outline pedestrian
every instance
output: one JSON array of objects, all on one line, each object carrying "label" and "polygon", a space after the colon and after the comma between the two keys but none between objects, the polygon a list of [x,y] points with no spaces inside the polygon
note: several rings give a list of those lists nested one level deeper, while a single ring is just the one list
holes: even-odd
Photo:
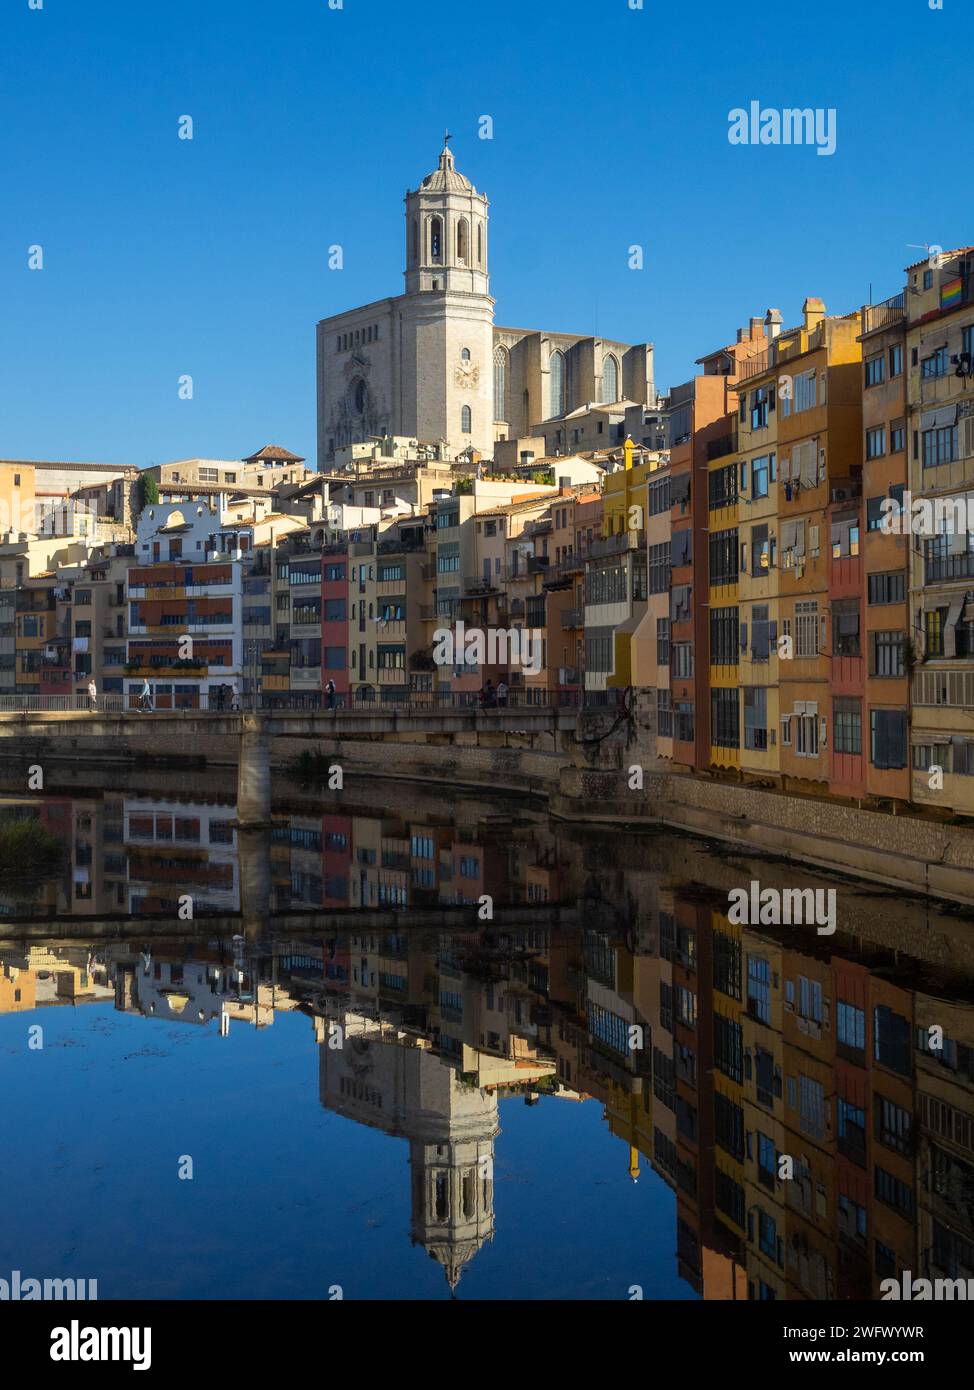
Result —
[{"label": "pedestrian", "polygon": [[142,712],[153,712],[152,692],[147,678],[144,678],[144,682],[139,701],[139,707]]},{"label": "pedestrian", "polygon": [[496,689],[497,703],[499,708],[506,708],[508,703],[508,686],[502,678]]},{"label": "pedestrian", "polygon": [[495,707],[497,700],[497,693],[490,678],[488,678],[483,689],[484,703],[487,708]]},{"label": "pedestrian", "polygon": [[236,684],[235,682],[230,685],[229,689],[231,706],[231,711],[239,711],[240,706],[239,705],[238,693]]},{"label": "pedestrian", "polygon": [[224,683],[220,683],[215,687],[216,703],[216,708],[218,712],[222,712],[224,708],[226,688]]},{"label": "pedestrian", "polygon": [[327,706],[329,710],[335,710],[336,706],[336,686],[333,680],[330,679],[326,682],[325,691],[327,699]]},{"label": "pedestrian", "polygon": [[97,689],[95,680],[92,678],[88,685],[89,710],[95,711],[97,707]]}]

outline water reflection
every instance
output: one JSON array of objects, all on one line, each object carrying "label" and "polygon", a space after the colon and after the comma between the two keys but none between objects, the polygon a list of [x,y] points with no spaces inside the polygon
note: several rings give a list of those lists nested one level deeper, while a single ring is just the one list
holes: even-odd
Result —
[{"label": "water reflection", "polygon": [[[495,1166],[505,1130],[500,1103],[516,1098],[537,1110],[534,1181],[553,1183],[571,1165],[571,1134],[592,1102],[602,1110],[601,1165],[659,1188],[667,1230],[660,1294],[717,1299],[876,1298],[880,1281],[909,1269],[915,1277],[974,1278],[974,1026],[971,924],[956,916],[838,881],[840,932],[734,925],[725,913],[728,886],[747,882],[755,866],[692,841],[565,828],[510,808],[460,803],[450,817],[412,800],[407,813],[291,810],[245,852],[228,804],[139,795],[44,801],[31,810],[65,838],[65,867],[33,900],[8,902],[0,947],[0,1014],[44,1019],[45,1008],[86,1005],[208,1035],[207,1047],[296,1015],[302,1019],[301,1054],[316,1053],[318,1100],[327,1112],[408,1145],[409,1239],[441,1266],[451,1292],[496,1236],[507,1243],[509,1296],[518,1297],[518,1229],[502,1230],[495,1209]],[[38,900],[49,917],[64,917],[76,939],[54,943],[16,925],[37,915]],[[764,862],[759,871],[765,883],[826,882],[794,867]],[[548,1235],[550,1265],[587,1256]],[[257,914],[243,881],[267,883],[267,913]],[[106,935],[102,927],[121,916],[145,918]],[[457,905],[468,909],[461,927],[440,917]],[[14,1072],[35,1061],[8,1045]],[[0,1045],[14,1036],[10,1018],[0,1018]],[[602,1296],[626,1297],[626,1275]],[[17,1162],[16,1141],[8,1134],[6,1160]],[[124,1063],[138,1086],[142,1061]],[[189,894],[195,917],[178,915]]]}]

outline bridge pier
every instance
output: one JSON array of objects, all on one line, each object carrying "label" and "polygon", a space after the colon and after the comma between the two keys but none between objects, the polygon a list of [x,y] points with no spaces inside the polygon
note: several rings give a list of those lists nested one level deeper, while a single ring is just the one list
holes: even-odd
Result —
[{"label": "bridge pier", "polygon": [[265,927],[271,911],[271,829],[267,825],[258,827],[239,827],[237,837],[240,905],[243,933],[252,935]]},{"label": "bridge pier", "polygon": [[270,736],[266,719],[258,714],[246,714],[242,716],[238,767],[237,820],[240,829],[250,829],[270,825],[271,819]]}]

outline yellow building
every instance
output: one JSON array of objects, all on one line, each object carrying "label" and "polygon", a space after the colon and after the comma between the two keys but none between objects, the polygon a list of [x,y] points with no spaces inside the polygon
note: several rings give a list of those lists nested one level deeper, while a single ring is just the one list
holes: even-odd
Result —
[{"label": "yellow building", "polygon": [[[779,411],[776,353],[774,348],[743,364],[738,424],[739,438],[738,476],[740,564],[738,591],[739,629],[739,677],[741,689],[741,767],[746,777],[766,781],[779,779],[779,709],[777,640],[779,633],[779,561],[781,548],[777,454]],[[770,328],[773,343],[777,338],[780,316],[774,310]]]},{"label": "yellow building", "polygon": [[644,620],[647,605],[646,488],[649,475],[659,467],[659,458],[655,455],[608,475],[604,483],[602,537],[592,542],[586,564],[585,599],[585,690],[625,689],[634,683],[633,637]]}]

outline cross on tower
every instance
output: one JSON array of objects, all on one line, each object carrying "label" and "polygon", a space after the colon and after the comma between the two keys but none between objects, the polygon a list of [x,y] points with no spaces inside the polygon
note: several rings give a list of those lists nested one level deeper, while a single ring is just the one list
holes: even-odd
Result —
[{"label": "cross on tower", "polygon": [[444,144],[446,148],[452,138],[451,133],[447,130],[444,136]]}]

